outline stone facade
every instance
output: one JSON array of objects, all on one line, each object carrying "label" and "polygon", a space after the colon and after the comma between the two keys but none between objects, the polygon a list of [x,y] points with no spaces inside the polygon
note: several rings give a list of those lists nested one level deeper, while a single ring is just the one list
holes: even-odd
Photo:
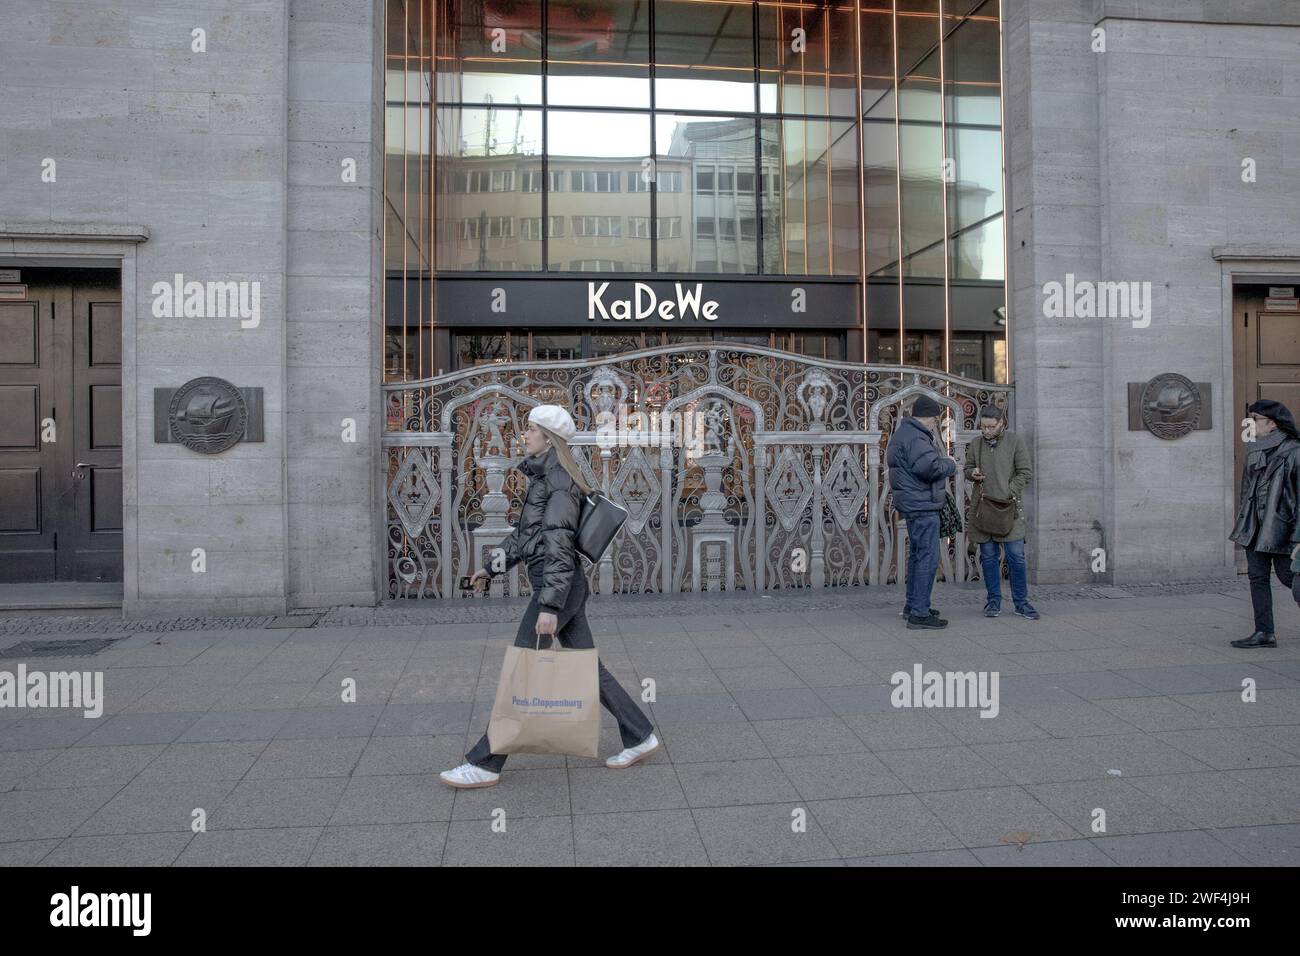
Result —
[{"label": "stone facade", "polygon": [[[1233,406],[1230,261],[1252,262],[1254,271],[1293,275],[1300,270],[1300,5],[1284,0],[1007,0],[1004,4],[1004,82],[1013,366],[1019,426],[1030,438],[1038,474],[1032,486],[1030,548],[1039,581],[1111,580],[1129,582],[1221,575],[1232,571],[1233,551],[1226,538],[1234,517],[1233,448],[1239,416]],[[1214,427],[1171,442],[1128,428],[1127,386],[1168,370],[1211,384]],[[1050,318],[1044,313],[1045,284],[1074,280],[1151,282],[1150,326],[1139,329],[1131,319]],[[1106,549],[1106,575],[1091,573],[1095,548]],[[1242,182],[1243,159],[1256,160],[1257,182]]]},{"label": "stone facade", "polygon": [[[31,256],[114,255],[103,240],[147,231],[124,275],[124,603],[127,614],[163,611],[283,612],[288,607],[376,602],[381,509],[378,457],[379,315],[382,172],[382,4],[376,0],[253,0],[183,3],[124,0],[112,3],[16,2],[7,4],[0,58],[1,251]],[[208,459],[178,445],[153,443],[153,391],[203,374],[265,389],[265,439]],[[238,318],[156,318],[151,287],[180,273],[195,281],[247,281],[260,283],[260,324],[243,329]],[[42,160],[56,159],[56,182],[41,182]],[[344,418],[357,422],[356,443],[342,442]],[[206,551],[206,572],[192,571],[194,548]],[[344,182],[342,160],[356,160],[356,182]]]}]

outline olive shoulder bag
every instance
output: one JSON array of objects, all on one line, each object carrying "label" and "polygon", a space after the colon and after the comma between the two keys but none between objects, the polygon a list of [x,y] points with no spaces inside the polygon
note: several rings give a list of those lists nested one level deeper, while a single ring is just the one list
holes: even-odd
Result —
[{"label": "olive shoulder bag", "polygon": [[[980,482],[971,516],[971,521],[974,528],[995,538],[1003,537],[1010,533],[1015,524],[1016,506],[1015,501],[996,498],[986,495],[983,491],[983,482]],[[984,446],[982,436],[977,442],[976,468],[981,471]]]}]

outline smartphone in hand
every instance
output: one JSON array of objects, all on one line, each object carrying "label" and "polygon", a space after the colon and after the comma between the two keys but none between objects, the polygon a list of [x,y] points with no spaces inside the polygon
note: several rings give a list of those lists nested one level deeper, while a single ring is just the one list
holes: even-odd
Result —
[{"label": "smartphone in hand", "polygon": [[463,591],[472,589],[470,576],[463,576],[459,578],[459,588]]}]

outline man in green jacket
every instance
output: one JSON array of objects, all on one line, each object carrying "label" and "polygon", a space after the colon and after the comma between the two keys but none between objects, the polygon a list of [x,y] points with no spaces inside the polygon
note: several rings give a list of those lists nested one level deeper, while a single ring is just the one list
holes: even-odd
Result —
[{"label": "man in green jacket", "polygon": [[[1027,448],[1019,435],[1007,431],[1004,411],[996,406],[988,405],[980,410],[980,434],[967,448],[964,476],[974,483],[968,520],[969,540],[978,544],[986,592],[985,617],[995,618],[1001,613],[1001,560],[999,545],[1006,554],[1015,613],[1032,621],[1041,617],[1029,601],[1025,555],[1026,524],[1021,496],[1033,473]],[[1012,502],[1014,521],[1007,534],[995,535],[977,526],[974,517],[980,496]]]}]

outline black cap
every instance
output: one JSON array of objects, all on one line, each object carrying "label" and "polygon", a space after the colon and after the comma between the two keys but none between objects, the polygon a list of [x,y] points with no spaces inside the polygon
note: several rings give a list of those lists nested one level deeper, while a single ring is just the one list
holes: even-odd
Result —
[{"label": "black cap", "polygon": [[982,407],[979,413],[979,418],[984,419],[993,419],[1000,420],[1005,417],[1004,412],[1001,408],[995,405],[990,404]]},{"label": "black cap", "polygon": [[922,395],[916,399],[911,411],[912,416],[925,418],[939,416],[942,410],[938,402],[926,395]]},{"label": "black cap", "polygon": [[1292,414],[1288,407],[1278,401],[1261,399],[1253,403],[1247,408],[1247,412],[1260,415],[1273,420],[1282,431],[1293,438],[1298,438],[1296,425]]}]

